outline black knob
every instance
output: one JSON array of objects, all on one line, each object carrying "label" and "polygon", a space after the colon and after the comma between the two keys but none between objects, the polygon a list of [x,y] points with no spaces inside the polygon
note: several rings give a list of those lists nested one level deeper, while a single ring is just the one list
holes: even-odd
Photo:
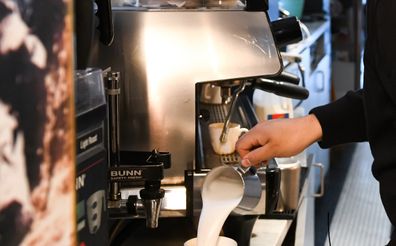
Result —
[{"label": "black knob", "polygon": [[137,208],[136,206],[138,199],[136,195],[131,195],[130,197],[129,195],[126,203],[126,206],[128,213],[133,215],[137,215]]},{"label": "black knob", "polygon": [[268,11],[268,0],[247,0],[246,2],[246,6],[245,10],[248,11]]},{"label": "black knob", "polygon": [[300,81],[300,77],[294,74],[284,71],[283,72],[276,76],[270,78],[276,81],[278,81],[290,83],[297,85],[298,85]]},{"label": "black knob", "polygon": [[145,184],[145,188],[141,190],[140,189],[140,194],[141,198],[146,200],[155,199],[161,199],[164,197],[165,193],[165,191],[164,190],[160,188],[160,181],[146,181]]}]

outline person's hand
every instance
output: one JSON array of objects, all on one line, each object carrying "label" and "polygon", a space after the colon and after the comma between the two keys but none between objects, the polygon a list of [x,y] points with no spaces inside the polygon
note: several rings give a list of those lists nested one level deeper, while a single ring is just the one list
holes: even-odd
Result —
[{"label": "person's hand", "polygon": [[248,166],[257,165],[274,157],[289,157],[297,154],[303,151],[307,147],[322,138],[322,129],[315,115],[309,115],[301,118],[272,120],[262,122],[258,124],[240,138],[236,144],[236,150],[242,158],[241,164],[244,166]]}]

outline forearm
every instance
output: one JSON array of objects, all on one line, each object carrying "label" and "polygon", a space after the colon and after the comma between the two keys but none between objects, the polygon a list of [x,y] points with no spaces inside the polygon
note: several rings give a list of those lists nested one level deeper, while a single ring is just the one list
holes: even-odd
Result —
[{"label": "forearm", "polygon": [[315,142],[319,141],[322,139],[323,131],[320,123],[317,117],[313,114],[310,114],[306,116],[302,118],[300,118],[304,121],[303,128],[304,126],[304,130],[307,134],[307,136],[305,140],[306,145],[308,146]]}]

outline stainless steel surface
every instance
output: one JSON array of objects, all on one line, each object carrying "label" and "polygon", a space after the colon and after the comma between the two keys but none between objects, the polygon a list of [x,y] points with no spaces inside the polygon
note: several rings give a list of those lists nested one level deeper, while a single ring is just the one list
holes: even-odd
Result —
[{"label": "stainless steel surface", "polygon": [[312,170],[308,171],[308,176],[305,180],[302,188],[301,193],[296,222],[295,241],[294,246],[314,246],[314,240],[313,238],[315,234],[314,223],[315,207],[315,203],[314,198],[309,195],[313,189],[314,176]]},{"label": "stainless steel surface", "polygon": [[227,136],[229,128],[229,126],[232,114],[233,114],[236,107],[236,104],[240,94],[241,93],[245,90],[246,84],[246,82],[242,81],[240,85],[236,91],[235,92],[232,99],[230,108],[225,118],[224,123],[223,129],[220,138],[220,142],[224,143],[225,142],[227,141]]},{"label": "stainless steel surface", "polygon": [[324,168],[323,164],[319,163],[313,163],[312,166],[315,167],[319,168],[320,170],[320,188],[319,192],[318,192],[313,195],[315,198],[318,197],[322,197],[324,194]]},{"label": "stainless steel surface", "polygon": [[142,200],[145,211],[146,223],[146,227],[149,228],[157,228],[158,226],[158,220],[160,212],[161,204],[162,199],[144,199],[146,200]]},{"label": "stainless steel surface", "polygon": [[[183,186],[161,186],[165,191],[165,195],[160,205],[159,218],[166,217],[185,217],[187,208],[186,203],[187,198],[186,195],[186,188]],[[128,188],[121,188],[121,199],[118,201],[109,201],[109,208],[119,208],[121,209],[126,207],[126,202],[129,196],[137,196],[138,198],[136,205],[137,213],[136,215],[131,215],[130,218],[145,218],[146,220],[145,210],[139,193],[142,187],[132,187]],[[124,216],[123,218],[128,217]]]},{"label": "stainless steel surface", "polygon": [[243,170],[243,171],[239,168],[237,168],[238,173],[240,173],[244,183],[244,193],[243,197],[241,201],[238,205],[233,211],[233,213],[244,215],[252,214],[252,211],[256,208],[258,204],[261,200],[262,194],[262,190],[261,181],[257,174],[252,171],[252,169],[246,170],[248,171]]},{"label": "stainless steel surface", "polygon": [[280,192],[279,199],[276,210],[280,212],[295,210],[298,208],[300,195],[300,185],[301,167],[299,163],[295,164],[280,164],[279,167],[281,171],[281,177]]},{"label": "stainless steel surface", "polygon": [[239,164],[235,166],[236,170],[243,175],[244,174],[250,170],[250,167],[244,167]]},{"label": "stainless steel surface", "polygon": [[[186,210],[186,190],[185,186],[161,186],[165,191],[165,195],[162,201],[161,206],[161,214],[162,212],[163,211],[179,211]],[[140,197],[139,192],[141,188],[141,187],[137,188],[125,188],[121,189],[121,199],[126,200],[129,196],[134,195]],[[180,212],[176,212],[178,213],[174,213],[175,215],[179,214],[180,216]]]},{"label": "stainless steel surface", "polygon": [[165,171],[165,178],[162,184],[181,184],[184,180],[184,170],[194,168],[196,139],[195,120],[196,84],[200,82],[252,77],[259,77],[276,74],[283,68],[264,12],[226,11],[182,11],[178,12],[166,11],[157,12],[151,11],[143,12],[123,10],[114,10],[115,41],[111,47],[97,46],[92,60],[98,61],[97,66],[105,68],[111,66],[113,70],[120,71],[122,76],[120,102],[120,145],[122,150],[136,150],[145,151],[157,148],[162,151],[169,151],[172,155],[172,168]]}]

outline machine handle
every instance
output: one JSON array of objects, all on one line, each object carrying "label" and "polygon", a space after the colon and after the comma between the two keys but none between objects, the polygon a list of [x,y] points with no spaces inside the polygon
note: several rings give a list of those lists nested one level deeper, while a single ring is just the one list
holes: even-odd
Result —
[{"label": "machine handle", "polygon": [[269,6],[268,4],[268,0],[247,0],[246,2],[246,6],[245,10],[248,11],[268,11]]},{"label": "machine handle", "polygon": [[324,166],[320,163],[314,163],[311,165],[320,169],[320,189],[318,193],[313,194],[313,197],[322,197],[324,194]]},{"label": "machine handle", "polygon": [[76,37],[76,63],[77,69],[86,69],[89,59],[93,38],[93,29],[94,31],[93,24],[93,2],[85,0],[81,1],[75,1],[74,4],[75,21],[74,25]]},{"label": "machine handle", "polygon": [[298,85],[300,81],[300,77],[292,73],[291,73],[284,71],[282,73],[274,77],[271,77],[271,79],[278,81],[280,81],[290,83],[296,85]]},{"label": "machine handle", "polygon": [[[74,24],[76,36],[76,43],[77,55],[76,63],[77,69],[86,69],[89,63],[90,54],[94,36],[94,7],[93,0],[79,0],[74,2],[75,22]],[[98,7],[96,15],[98,16],[99,20],[99,24],[98,29],[100,32],[100,41],[104,44],[110,46],[114,38],[114,29],[112,19],[111,5],[110,0],[95,0]]]},{"label": "machine handle", "polygon": [[100,41],[104,44],[108,46],[112,44],[114,37],[114,29],[113,25],[112,16],[111,1],[109,0],[95,0],[96,3],[98,7],[96,15],[99,19],[99,25],[97,28],[100,32]]},{"label": "machine handle", "polygon": [[299,20],[296,17],[292,16],[294,17],[289,17],[271,22],[271,27],[276,43],[278,47],[283,47],[289,44],[298,42],[302,40],[302,33]]},{"label": "machine handle", "polygon": [[258,79],[254,82],[254,86],[259,89],[276,94],[277,95],[290,98],[304,100],[302,99],[307,99],[309,96],[309,91],[306,89],[297,85],[296,85],[289,83],[280,82],[268,79],[261,78],[259,79]]}]

